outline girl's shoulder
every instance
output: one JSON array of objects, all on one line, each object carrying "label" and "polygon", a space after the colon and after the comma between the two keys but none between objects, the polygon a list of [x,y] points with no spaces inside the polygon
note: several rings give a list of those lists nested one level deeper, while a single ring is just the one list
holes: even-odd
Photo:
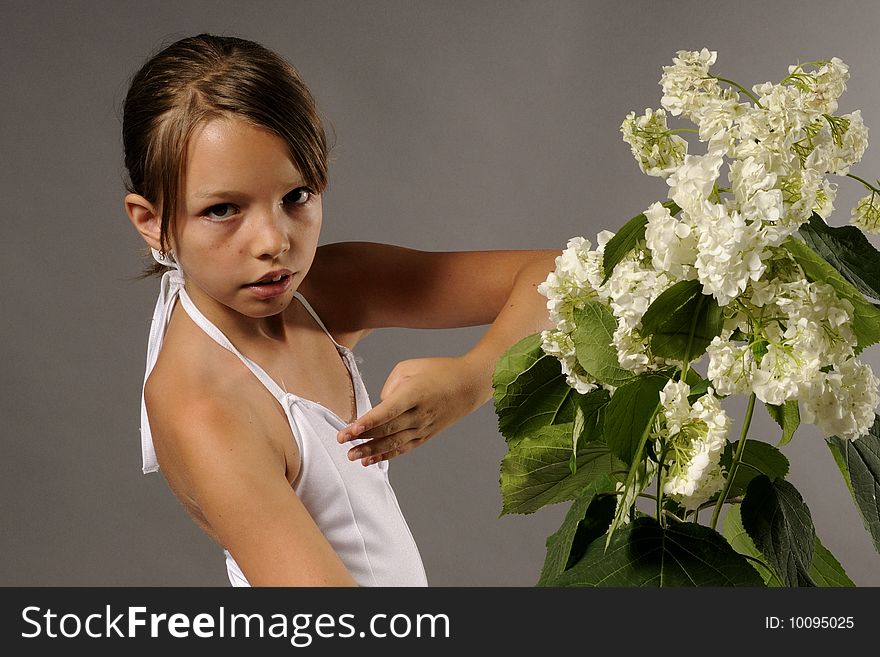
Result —
[{"label": "girl's shoulder", "polygon": [[180,455],[195,444],[205,450],[234,448],[234,441],[266,449],[292,465],[298,462],[294,441],[290,440],[290,430],[275,400],[235,355],[221,347],[197,327],[184,319],[182,313],[174,312],[159,358],[144,387],[144,393],[154,444],[161,467],[166,476],[175,476],[175,468],[187,469],[187,461]]},{"label": "girl's shoulder", "polygon": [[341,242],[319,246],[309,271],[298,290],[315,312],[330,333],[337,342],[351,349],[371,331],[364,326],[363,318],[366,314],[363,304],[370,302],[359,291],[359,278],[365,275],[358,260],[359,243],[351,242]]}]

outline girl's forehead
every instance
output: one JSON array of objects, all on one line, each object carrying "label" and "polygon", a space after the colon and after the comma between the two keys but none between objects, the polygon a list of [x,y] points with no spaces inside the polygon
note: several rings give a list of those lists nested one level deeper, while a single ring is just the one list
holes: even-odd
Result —
[{"label": "girl's forehead", "polygon": [[185,172],[187,193],[203,191],[202,187],[228,186],[233,183],[259,185],[261,181],[275,184],[279,179],[293,185],[303,179],[291,158],[287,144],[275,134],[238,119],[222,117],[210,120],[195,128],[188,145]]}]

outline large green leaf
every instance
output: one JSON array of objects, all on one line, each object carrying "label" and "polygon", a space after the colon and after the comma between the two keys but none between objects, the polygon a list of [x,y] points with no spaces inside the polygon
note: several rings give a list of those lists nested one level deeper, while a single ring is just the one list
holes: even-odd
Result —
[{"label": "large green leaf", "polygon": [[842,473],[864,523],[872,538],[875,547],[880,553],[880,416],[875,415],[875,422],[867,434],[853,441],[845,440],[835,437],[826,440]]},{"label": "large green leaf", "polygon": [[778,444],[780,446],[786,445],[792,438],[800,423],[800,416],[798,403],[797,399],[791,399],[780,405],[765,404],[769,414],[783,430],[783,434]]},{"label": "large green leaf", "polygon": [[720,334],[723,324],[723,314],[716,300],[702,293],[702,285],[698,280],[676,282],[654,300],[642,317],[640,333],[643,337],[650,337],[651,350],[657,356],[684,362],[692,361],[704,353],[713,338]]},{"label": "large green leaf", "polygon": [[582,309],[574,310],[574,320],[576,327],[573,338],[575,345],[578,363],[596,380],[608,385],[617,386],[632,378],[633,374],[620,366],[616,347],[612,344],[617,325],[616,319],[606,305],[599,301],[587,300]]},{"label": "large green leaf", "polygon": [[573,499],[591,482],[605,474],[622,470],[626,467],[616,459],[604,444],[596,442],[588,443],[577,451],[576,469],[574,475],[569,467],[573,423],[543,427],[527,438],[521,440],[506,453],[501,463],[500,486],[503,504],[502,515],[510,513],[531,513],[544,506]]},{"label": "large green leaf", "polygon": [[636,377],[616,389],[605,411],[604,430],[605,441],[614,454],[628,464],[633,463],[635,456],[641,451],[660,403],[659,393],[669,380],[665,377],[653,373]]},{"label": "large green leaf", "polygon": [[[768,587],[779,587],[783,585],[779,577],[767,563],[742,525],[740,504],[732,504],[727,510],[724,521],[724,534],[734,549],[739,553],[750,558],[750,563],[758,572]],[[817,536],[815,543],[813,558],[809,574],[818,587],[850,587],[855,586],[840,564],[830,551],[825,547]]]},{"label": "large green leaf", "polygon": [[602,476],[590,483],[572,504],[559,530],[547,538],[547,554],[538,585],[542,585],[556,577],[582,557],[588,545],[604,534],[610,524],[614,514],[616,496],[602,493],[614,493],[615,481],[607,476]]},{"label": "large green leaf", "polygon": [[858,342],[858,348],[862,349],[880,341],[880,309],[866,300],[858,289],[849,282],[830,264],[803,242],[790,237],[783,244],[796,260],[809,280],[821,282],[832,285],[839,297],[847,299],[854,307],[852,326]]},{"label": "large green leaf", "polygon": [[580,561],[554,579],[547,582],[548,586],[663,587],[686,586],[744,586],[759,587],[763,585],[761,578],[744,557],[736,552],[721,535],[709,528],[695,523],[670,522],[665,529],[653,518],[644,516],[636,519],[615,534],[606,550],[604,541],[597,540],[589,545]]},{"label": "large green leaf", "polygon": [[[752,479],[762,473],[772,480],[785,477],[789,471],[789,461],[776,447],[761,441],[751,439],[746,441],[741,459],[729,491],[728,497],[735,497],[745,494],[748,486]],[[727,444],[721,458],[721,464],[725,471],[729,473],[732,465],[733,456],[738,446],[738,441]]]},{"label": "large green leaf", "polygon": [[821,542],[817,535],[812,565],[810,571],[810,576],[817,586],[824,587],[854,587],[855,585],[848,576],[839,562],[834,556]]},{"label": "large green leaf", "polygon": [[880,301],[880,254],[856,226],[829,227],[821,217],[814,213],[808,223],[801,226],[799,231],[805,242],[819,255],[836,269],[840,274],[863,294]]},{"label": "large green leaf", "polygon": [[758,475],[750,482],[741,507],[743,525],[766,561],[786,586],[809,586],[814,584],[809,574],[813,558],[816,540],[816,534],[809,511],[801,496],[793,485],[783,479],[770,480],[766,475]]},{"label": "large green leaf", "polygon": [[546,354],[542,351],[540,334],[533,334],[514,344],[497,362],[493,377],[494,405],[499,424],[499,430],[510,446],[546,425],[569,423],[573,421],[578,394],[566,382],[557,358]]},{"label": "large green leaf", "polygon": [[742,523],[740,504],[731,504],[725,513],[723,525],[723,534],[735,551],[749,558],[749,562],[759,574],[766,586],[771,587],[779,587],[783,586],[782,582],[771,566],[767,564],[764,557],[755,545]]},{"label": "large green leaf", "polygon": [[584,418],[584,425],[579,438],[578,446],[582,446],[587,442],[603,439],[604,413],[606,408],[610,401],[610,395],[607,390],[599,388],[583,395],[577,394],[575,400],[578,408]]},{"label": "large green leaf", "polygon": [[[643,212],[630,219],[606,244],[603,254],[603,283],[607,281],[616,265],[621,261],[641,242],[645,239],[645,235],[647,223],[647,217]],[[662,204],[674,215],[680,212],[680,208],[672,201],[667,201]]]}]

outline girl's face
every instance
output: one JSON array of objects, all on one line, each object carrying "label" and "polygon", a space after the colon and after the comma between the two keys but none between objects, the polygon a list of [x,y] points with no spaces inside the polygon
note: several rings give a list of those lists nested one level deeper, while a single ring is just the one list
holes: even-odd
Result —
[{"label": "girl's face", "polygon": [[189,142],[180,210],[173,247],[186,279],[187,291],[205,315],[216,322],[228,314],[228,308],[252,319],[276,315],[286,307],[311,266],[315,254],[322,220],[321,197],[309,189],[289,156],[286,144],[277,136],[236,119],[224,118],[211,120],[196,130]]}]

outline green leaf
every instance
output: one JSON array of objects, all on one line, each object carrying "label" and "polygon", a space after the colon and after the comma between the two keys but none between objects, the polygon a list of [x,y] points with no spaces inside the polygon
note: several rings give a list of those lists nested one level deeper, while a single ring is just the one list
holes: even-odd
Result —
[{"label": "green leaf", "polygon": [[644,441],[640,446],[626,477],[621,494],[618,495],[617,507],[612,521],[606,533],[606,548],[610,543],[617,530],[630,520],[631,511],[638,497],[652,481],[654,477],[653,471],[649,474],[647,458],[643,458],[646,444]]},{"label": "green leaf", "polygon": [[880,300],[880,254],[861,231],[854,226],[829,227],[821,217],[813,213],[808,223],[801,226],[799,231],[805,242],[819,255],[830,264],[848,281],[864,295]]},{"label": "green leaf", "polygon": [[[630,219],[606,244],[603,254],[603,269],[604,275],[603,284],[607,281],[616,265],[620,262],[641,242],[645,239],[645,235],[647,223],[647,217],[643,212]],[[681,210],[674,202],[668,201],[661,204],[674,215]]]},{"label": "green leaf", "polygon": [[577,360],[584,370],[599,382],[617,387],[633,377],[632,373],[620,367],[616,347],[612,344],[617,325],[617,321],[607,306],[603,302],[590,300],[585,302],[584,308],[574,310],[574,320],[576,327],[573,338],[575,343]]},{"label": "green leaf", "polygon": [[762,586],[762,579],[744,557],[736,552],[721,535],[709,528],[695,523],[670,522],[664,529],[654,518],[643,516],[616,532],[606,552],[603,541],[596,540],[589,545],[580,561],[557,577],[547,582],[549,586],[658,587],[690,586]]},{"label": "green leaf", "polygon": [[572,446],[569,464],[570,471],[572,475],[576,474],[577,464],[577,453],[578,443],[581,442],[581,437],[585,428],[585,417],[582,409],[578,406],[576,413],[572,429]]},{"label": "green leaf", "polygon": [[659,393],[669,380],[665,377],[654,374],[644,374],[636,377],[619,387],[613,394],[605,412],[604,431],[605,441],[612,452],[627,464],[631,464],[641,451],[660,403]]},{"label": "green leaf", "polygon": [[791,399],[780,405],[765,404],[770,415],[783,430],[783,434],[777,446],[784,446],[791,440],[800,423],[800,419],[799,408],[797,399]]},{"label": "green leaf", "polygon": [[642,317],[640,333],[643,337],[650,337],[651,350],[657,356],[685,362],[693,360],[704,353],[712,339],[720,334],[723,324],[723,314],[716,300],[702,293],[702,286],[698,280],[677,282],[659,295],[653,302]]},{"label": "green leaf", "polygon": [[740,504],[733,504],[726,510],[723,526],[723,534],[736,552],[750,558],[749,562],[761,577],[765,585],[769,587],[779,587],[783,586],[779,577],[766,562],[764,557],[755,545],[743,526],[742,522]]},{"label": "green leaf", "polygon": [[588,545],[606,532],[614,514],[616,496],[604,494],[614,491],[615,481],[606,475],[592,481],[572,504],[559,530],[547,539],[547,553],[538,584],[543,585],[549,580],[556,577],[582,557]]},{"label": "green leaf", "polygon": [[[773,480],[785,478],[789,471],[789,460],[775,447],[760,440],[748,439],[744,447],[741,461],[738,467],[729,491],[728,497],[735,497],[745,494],[749,483],[757,476],[762,474]],[[738,445],[738,440],[727,444],[721,458],[721,466],[729,473],[732,465],[732,460]]]},{"label": "green leaf", "polygon": [[[742,524],[740,504],[733,504],[727,510],[724,521],[724,534],[734,549],[739,553],[751,558],[750,563],[759,572],[767,587],[779,587],[783,585],[779,577],[766,562],[765,558],[757,548]],[[814,555],[809,574],[818,587],[853,587],[853,583],[849,578],[840,564],[830,551],[825,547],[817,536],[815,543]]]},{"label": "green leaf", "polygon": [[827,283],[834,288],[839,297],[847,299],[855,307],[852,325],[860,350],[880,341],[880,309],[864,299],[860,291],[840,275],[835,268],[804,243],[789,237],[783,244],[796,260],[809,280]]},{"label": "green leaf", "polygon": [[531,513],[547,505],[573,499],[595,479],[625,467],[615,458],[604,444],[593,441],[578,449],[575,475],[569,467],[573,423],[568,424],[546,426],[511,447],[501,462],[500,485],[503,504],[502,515],[513,513]]},{"label": "green leaf", "polygon": [[809,511],[801,496],[793,485],[782,479],[771,480],[764,475],[758,475],[750,482],[741,507],[743,525],[756,546],[786,586],[807,586],[815,585],[809,575],[815,547],[816,535]]},{"label": "green leaf", "polygon": [[494,405],[499,424],[499,430],[511,446],[536,430],[548,425],[568,423],[573,421],[577,399],[580,395],[567,384],[557,357],[546,355],[542,350],[540,334],[533,334],[514,344],[498,361],[493,375]]},{"label": "green leaf", "polygon": [[812,565],[810,571],[810,576],[817,586],[824,587],[854,587],[855,585],[850,579],[839,562],[833,555],[821,542],[817,535]]},{"label": "green leaf", "polygon": [[584,415],[584,424],[579,441],[578,446],[582,447],[585,443],[603,439],[604,412],[610,400],[610,395],[607,390],[599,388],[585,394],[576,394],[575,399],[576,405]]},{"label": "green leaf", "polygon": [[837,437],[828,438],[827,442],[850,491],[865,525],[873,540],[875,548],[880,552],[880,418],[875,413],[875,422],[867,434],[853,441],[843,440]]}]

